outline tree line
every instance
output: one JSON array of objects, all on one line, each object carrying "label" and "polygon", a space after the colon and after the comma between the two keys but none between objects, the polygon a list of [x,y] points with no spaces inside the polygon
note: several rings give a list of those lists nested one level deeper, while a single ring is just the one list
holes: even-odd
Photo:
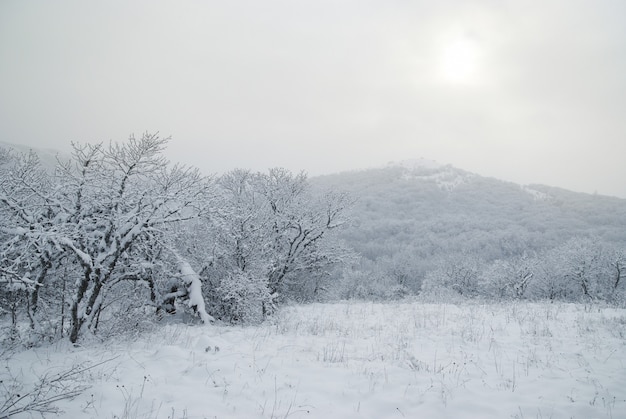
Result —
[{"label": "tree line", "polygon": [[450,292],[457,295],[468,297],[478,297],[499,300],[553,300],[577,302],[604,302],[624,304],[626,295],[626,287],[624,283],[624,270],[626,266],[626,255],[621,248],[603,242],[593,237],[574,237],[559,245],[544,252],[525,253],[504,259],[498,259],[488,262],[467,254],[446,257],[439,260],[438,266],[427,274],[422,285],[423,293],[434,294]]},{"label": "tree line", "polygon": [[290,299],[312,299],[325,285],[328,270],[352,254],[333,240],[333,232],[345,222],[345,213],[351,202],[347,195],[333,192],[313,195],[304,174],[295,174],[283,169],[273,169],[265,173],[236,170],[218,177],[203,176],[197,169],[169,163],[163,153],[169,139],[145,132],[139,139],[132,136],[125,143],[74,144],[70,159],[60,160],[52,172],[42,167],[36,153],[20,154],[0,148],[0,312],[10,317],[9,339],[51,340],[67,336],[72,343],[95,333],[116,333],[118,328],[138,327],[143,318],[177,313],[200,318],[205,323],[217,318],[231,322],[256,321],[273,311],[278,303]]}]

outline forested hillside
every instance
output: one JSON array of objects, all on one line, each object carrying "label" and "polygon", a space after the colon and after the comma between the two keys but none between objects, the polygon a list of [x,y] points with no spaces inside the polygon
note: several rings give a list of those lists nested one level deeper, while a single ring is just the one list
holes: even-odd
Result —
[{"label": "forested hillside", "polygon": [[[626,237],[626,200],[612,197],[579,193],[538,185],[523,186],[477,175],[452,167],[421,160],[388,165],[383,168],[341,173],[311,179],[317,186],[344,189],[356,198],[351,225],[341,232],[341,237],[362,256],[362,262],[347,272],[344,293],[349,295],[386,297],[424,291],[423,282],[431,288],[439,289],[441,284],[451,282],[446,287],[468,295],[494,293],[493,289],[480,289],[480,282],[491,282],[484,275],[496,275],[503,280],[514,275],[500,270],[528,270],[518,281],[513,280],[509,287],[522,286],[523,290],[501,290],[496,293],[516,293],[520,296],[577,298],[580,293],[589,298],[597,298],[608,290],[585,291],[582,285],[586,280],[568,278],[569,270],[593,276],[596,286],[602,281],[616,285],[620,280]],[[566,277],[561,285],[568,289],[550,290],[549,279],[560,276]],[[525,274],[531,277],[522,285]],[[568,258],[562,255],[568,252],[574,256]],[[567,272],[555,272],[562,267]]]}]

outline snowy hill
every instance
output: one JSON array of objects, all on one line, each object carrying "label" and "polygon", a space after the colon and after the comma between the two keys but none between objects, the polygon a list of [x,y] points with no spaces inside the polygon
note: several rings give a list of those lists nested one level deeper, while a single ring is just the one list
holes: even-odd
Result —
[{"label": "snowy hill", "polygon": [[[442,165],[429,160],[421,159],[389,164],[382,168],[368,169],[311,178],[312,183],[320,187],[341,189],[350,193],[358,200],[354,211],[355,225],[369,229],[374,227],[367,222],[387,224],[399,223],[415,229],[440,224],[437,228],[428,228],[429,236],[436,232],[447,233],[446,225],[461,224],[464,228],[454,230],[454,234],[477,228],[486,232],[516,227],[526,234],[540,231],[542,237],[536,244],[538,248],[564,240],[573,235],[595,235],[616,243],[626,243],[626,200],[613,197],[580,193],[543,185],[522,185],[486,177],[447,165]],[[377,239],[384,241],[386,234],[377,234]]]},{"label": "snowy hill", "polygon": [[449,165],[444,166],[438,165],[409,165],[402,163],[394,167],[401,167],[405,170],[401,177],[402,180],[429,181],[434,183],[441,189],[445,191],[449,191],[453,190],[459,186],[469,182],[475,175],[468,172],[464,172]]},{"label": "snowy hill", "polygon": [[433,160],[422,158],[416,159],[408,159],[400,161],[395,162],[395,161],[390,162],[384,167],[401,167],[410,171],[420,171],[435,170],[442,169],[443,165]]},{"label": "snowy hill", "polygon": [[574,237],[594,237],[623,248],[626,244],[626,200],[612,197],[584,194],[541,185],[520,185],[478,175],[447,165],[439,165],[420,160],[387,165],[387,167],[342,173],[310,179],[315,186],[345,190],[357,199],[353,213],[353,224],[342,233],[342,238],[367,260],[371,261],[388,276],[422,277],[444,258],[470,254],[480,260],[491,261],[544,252],[561,244]]}]

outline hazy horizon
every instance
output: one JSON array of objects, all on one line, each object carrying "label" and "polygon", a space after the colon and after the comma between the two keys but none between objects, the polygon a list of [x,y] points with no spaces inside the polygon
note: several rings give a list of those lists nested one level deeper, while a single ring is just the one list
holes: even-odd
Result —
[{"label": "hazy horizon", "polygon": [[440,2],[284,1],[221,3],[152,1],[91,3],[63,0],[58,2],[6,0],[0,6],[0,141],[67,151],[71,142],[121,141],[146,131],[172,137],[167,154],[171,160],[200,168],[204,173],[220,173],[237,167],[261,171],[273,166],[305,171],[312,176],[382,166],[391,161],[426,158],[485,176],[522,184],[544,184],[574,191],[626,197],[626,42],[626,3],[609,0],[594,2],[540,2],[446,1]]}]

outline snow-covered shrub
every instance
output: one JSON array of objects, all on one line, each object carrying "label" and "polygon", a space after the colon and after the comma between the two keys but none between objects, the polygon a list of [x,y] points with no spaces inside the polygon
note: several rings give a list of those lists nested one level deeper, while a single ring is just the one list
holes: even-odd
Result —
[{"label": "snow-covered shrub", "polygon": [[256,321],[260,317],[271,312],[274,304],[287,301],[309,301],[317,299],[327,291],[329,278],[326,274],[353,254],[333,239],[334,233],[346,220],[345,212],[351,204],[350,198],[340,193],[314,193],[310,188],[305,173],[293,174],[284,169],[276,168],[264,173],[256,173],[244,170],[234,170],[217,179],[215,200],[220,203],[211,213],[196,223],[180,247],[192,251],[193,255],[187,255],[198,265],[210,305],[209,312],[219,318],[231,322]]},{"label": "snow-covered shrub", "polygon": [[499,259],[484,267],[479,276],[479,292],[482,296],[497,300],[518,299],[524,298],[527,288],[532,281],[536,270],[536,259],[525,256],[508,259]]},{"label": "snow-covered shrub", "polygon": [[20,322],[20,316],[24,306],[26,305],[27,291],[23,285],[5,281],[0,282],[0,319],[2,326],[0,330],[0,346],[8,345],[12,345],[21,341],[22,339],[19,326]]},{"label": "snow-covered shrub", "polygon": [[107,340],[113,338],[133,338],[151,330],[156,323],[155,308],[150,302],[149,289],[146,283],[142,281],[125,281],[116,284],[105,292],[103,296],[105,302],[101,307],[101,311],[96,317],[93,332],[100,340]]},{"label": "snow-covered shrub", "polygon": [[440,261],[439,266],[427,273],[422,284],[422,293],[432,295],[441,294],[443,290],[465,297],[476,297],[479,293],[479,277],[483,268],[483,262],[469,255],[453,255]]},{"label": "snow-covered shrub", "polygon": [[[61,401],[74,399],[91,386],[85,383],[84,377],[90,369],[108,362],[104,361],[96,365],[82,364],[75,364],[68,368],[58,371],[53,368],[40,375],[32,374],[26,374],[10,367],[12,358],[8,356],[4,359],[0,359],[5,366],[0,372],[0,417],[3,419],[20,415],[20,417],[45,417],[49,414],[58,415],[63,412],[56,404]],[[30,375],[35,375],[31,379]]]},{"label": "snow-covered shrub", "polygon": [[346,269],[337,291],[339,298],[344,299],[358,299],[378,301],[391,300],[396,300],[404,297],[409,294],[409,289],[405,286],[397,282],[383,272],[377,271],[365,271],[357,269]]},{"label": "snow-covered shrub", "polygon": [[246,272],[237,272],[229,274],[222,278],[218,286],[213,291],[214,298],[212,307],[214,314],[223,320],[234,323],[252,323],[261,321],[266,314],[271,314],[275,309],[275,300],[276,296],[270,293],[267,283],[267,279],[254,276]]},{"label": "snow-covered shrub", "polygon": [[51,269],[43,284],[37,285],[26,276],[22,281],[0,281],[0,320],[6,319],[11,326],[10,339],[16,343],[27,346],[37,346],[43,342],[50,342],[66,335],[69,324],[67,309],[68,299],[66,291],[71,281],[71,270],[64,268],[63,270]]}]

